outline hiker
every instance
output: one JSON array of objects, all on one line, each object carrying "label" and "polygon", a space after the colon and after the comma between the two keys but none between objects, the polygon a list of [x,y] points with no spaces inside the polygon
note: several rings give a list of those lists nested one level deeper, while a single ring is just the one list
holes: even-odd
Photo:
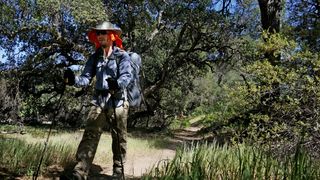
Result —
[{"label": "hiker", "polygon": [[77,162],[72,173],[73,179],[87,179],[90,167],[94,158],[100,137],[106,124],[110,125],[112,140],[113,164],[113,176],[118,177],[123,176],[123,165],[126,156],[127,136],[127,119],[129,107],[125,93],[127,87],[132,77],[132,68],[130,65],[130,57],[126,51],[122,50],[122,41],[120,37],[122,30],[110,22],[104,22],[89,30],[88,36],[89,40],[96,46],[96,52],[89,58],[81,75],[76,77],[70,69],[66,69],[64,76],[66,84],[78,87],[88,86],[93,78],[96,77],[95,90],[90,111],[87,120],[87,124],[76,154],[76,158]]}]

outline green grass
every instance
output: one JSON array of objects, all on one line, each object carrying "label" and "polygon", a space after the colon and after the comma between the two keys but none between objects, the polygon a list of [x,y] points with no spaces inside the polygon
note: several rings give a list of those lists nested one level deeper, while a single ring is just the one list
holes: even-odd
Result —
[{"label": "green grass", "polygon": [[[313,160],[298,146],[295,154],[281,160],[274,157],[258,148],[246,145],[232,146],[219,146],[215,144],[203,145],[193,144],[177,149],[176,154],[172,160],[163,160],[154,165],[150,173],[143,177],[145,179],[235,179],[283,179],[285,178],[294,180],[299,179],[320,179],[320,169],[317,160]],[[29,176],[33,174],[39,162],[48,129],[26,128],[27,134],[12,134],[0,135],[0,168],[5,169],[11,174],[23,176]],[[64,167],[74,161],[76,149],[81,139],[83,132],[60,132],[52,133],[42,165],[41,172],[45,173],[50,165],[57,165]],[[139,157],[153,157],[169,144],[169,139],[162,137],[158,138],[154,136],[140,138],[128,137],[128,158],[133,162],[140,161]],[[111,138],[109,133],[104,133],[101,138],[95,158],[94,163],[99,165],[112,167]]]},{"label": "green grass", "polygon": [[294,156],[285,158],[285,160],[279,160],[259,149],[249,146],[242,145],[235,147],[219,146],[215,144],[210,145],[194,145],[187,147],[178,150],[173,160],[167,161],[163,161],[155,165],[149,174],[144,176],[143,179],[166,179],[164,180],[195,179],[241,179],[245,180],[252,179],[320,179],[320,170],[317,163],[319,162],[312,161],[310,157],[298,148],[297,152]]},{"label": "green grass", "polygon": [[[49,129],[45,128],[40,128],[24,126],[22,127],[14,125],[0,125],[0,131],[4,133],[10,133],[8,134],[0,134],[0,168],[4,169],[7,173],[12,174],[15,176],[25,176],[23,175],[31,176],[37,168],[39,164],[40,160],[45,144],[46,138],[48,134]],[[40,170],[40,174],[47,171],[51,165],[57,165],[61,167],[64,167],[75,161],[75,154],[76,148],[80,140],[78,140],[80,135],[73,133],[73,137],[70,137],[69,133],[65,131],[59,130],[54,129],[51,134]],[[27,134],[18,134],[22,131]]]},{"label": "green grass", "polygon": [[[29,143],[23,139],[1,136],[0,137],[0,167],[6,169],[7,171],[16,175],[32,175],[39,163],[42,152],[44,145],[45,144],[37,142],[35,143]],[[42,167],[47,167],[51,165],[58,164],[64,167],[68,163],[73,161],[74,153],[74,149],[70,146],[60,143],[49,143],[43,160]]]},{"label": "green grass", "polygon": [[[12,174],[15,176],[32,176],[38,165],[45,143],[48,132],[48,129],[44,128],[25,127],[26,134],[21,134],[17,133],[11,134],[0,134],[0,168],[5,169],[7,173]],[[60,167],[67,167],[75,161],[75,154],[82,137],[83,131],[70,132],[59,130],[53,130],[53,132],[49,139],[49,142],[42,165],[40,174],[46,173],[51,165],[57,165]],[[131,157],[150,156],[159,153],[159,149],[163,148],[168,144],[168,140],[162,137],[161,139],[153,136],[140,138],[134,138],[129,136],[128,141],[128,157],[137,161],[139,160]],[[111,133],[103,133],[95,156],[94,163],[99,165],[112,167]],[[0,130],[4,132],[16,132],[17,126],[9,126],[0,126]]]},{"label": "green grass", "polygon": [[192,126],[198,126],[202,124],[204,119],[206,118],[206,115],[193,115],[195,116],[190,116],[182,118],[178,118],[174,119],[170,125],[170,127],[169,128],[173,130],[175,129],[179,129]]}]

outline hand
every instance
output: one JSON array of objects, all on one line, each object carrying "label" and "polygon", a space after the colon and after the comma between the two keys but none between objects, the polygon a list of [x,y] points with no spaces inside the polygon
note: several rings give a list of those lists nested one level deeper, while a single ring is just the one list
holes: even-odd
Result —
[{"label": "hand", "polygon": [[65,84],[70,85],[71,85],[71,86],[75,84],[75,75],[73,71],[69,68],[67,68],[64,72],[64,80]]},{"label": "hand", "polygon": [[120,89],[118,85],[117,80],[112,78],[107,78],[109,79],[106,79],[108,83],[109,89],[111,91],[116,91]]}]

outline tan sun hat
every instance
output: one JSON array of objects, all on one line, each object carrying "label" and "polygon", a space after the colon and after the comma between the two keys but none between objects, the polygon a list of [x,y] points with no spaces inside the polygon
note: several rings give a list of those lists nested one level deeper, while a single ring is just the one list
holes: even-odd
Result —
[{"label": "tan sun hat", "polygon": [[108,21],[105,21],[100,24],[99,24],[95,27],[90,29],[87,35],[90,42],[94,44],[96,48],[99,48],[100,46],[100,44],[97,38],[96,30],[97,31],[104,30],[109,31],[113,34],[112,37],[113,35],[112,41],[114,41],[116,45],[122,49],[123,49],[122,42],[120,36],[122,32],[122,30],[117,26]]},{"label": "tan sun hat", "polygon": [[120,36],[122,32],[122,30],[114,24],[112,24],[112,23],[108,21],[106,21],[102,22],[103,23],[97,25],[96,27],[90,29],[94,31],[98,30],[102,30],[113,31],[115,32]]}]

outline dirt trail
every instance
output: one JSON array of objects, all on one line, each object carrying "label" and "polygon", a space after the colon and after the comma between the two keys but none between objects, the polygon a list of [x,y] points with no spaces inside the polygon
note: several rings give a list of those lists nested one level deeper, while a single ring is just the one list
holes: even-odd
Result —
[{"label": "dirt trail", "polygon": [[[138,179],[145,173],[149,171],[152,166],[162,161],[168,160],[173,158],[175,154],[175,151],[170,149],[160,149],[162,150],[153,151],[152,155],[148,154],[147,155],[143,154],[139,154],[139,152],[136,152],[129,154],[128,153],[128,157],[124,167],[126,179]],[[108,164],[108,166],[101,167],[100,165],[98,169],[93,167],[90,175],[90,179],[111,179],[112,171],[112,164]]]},{"label": "dirt trail", "polygon": [[[140,177],[154,166],[167,160],[171,159],[175,156],[176,148],[181,145],[185,142],[199,141],[204,137],[198,135],[198,131],[202,128],[197,123],[202,117],[200,116],[190,121],[191,124],[190,127],[178,129],[173,131],[173,135],[168,144],[164,148],[160,148],[151,152],[145,152],[142,155],[141,152],[128,152],[127,157],[128,157],[125,164],[125,173],[126,179],[140,179]],[[90,179],[106,180],[111,179],[112,169],[112,164],[101,166],[94,166],[91,171]],[[96,163],[100,165],[102,163]]]},{"label": "dirt trail", "polygon": [[[189,128],[178,129],[173,132],[173,136],[165,148],[158,149],[153,151],[149,153],[142,154],[138,152],[134,152],[128,153],[127,160],[125,166],[125,173],[126,179],[140,179],[141,176],[149,170],[155,165],[159,163],[163,163],[164,161],[172,159],[175,156],[176,148],[186,142],[194,141],[198,141],[203,138],[197,135],[197,131],[200,130],[200,127],[187,127]],[[90,179],[97,179],[102,180],[106,179],[111,179],[112,169],[111,163],[110,165],[98,168],[98,169],[92,168]]]},{"label": "dirt trail", "polygon": [[[197,122],[204,117],[200,116],[189,121],[191,123],[190,127],[185,128],[181,128],[173,131],[173,136],[170,140],[166,147],[158,150],[151,155],[141,154],[134,152],[134,154],[128,154],[129,159],[126,163],[125,170],[125,174],[128,179],[139,179],[148,169],[152,168],[152,166],[174,157],[177,148],[185,142],[201,141],[203,137],[197,133],[201,128]],[[104,168],[103,173],[107,174],[111,174],[112,169]]]}]

